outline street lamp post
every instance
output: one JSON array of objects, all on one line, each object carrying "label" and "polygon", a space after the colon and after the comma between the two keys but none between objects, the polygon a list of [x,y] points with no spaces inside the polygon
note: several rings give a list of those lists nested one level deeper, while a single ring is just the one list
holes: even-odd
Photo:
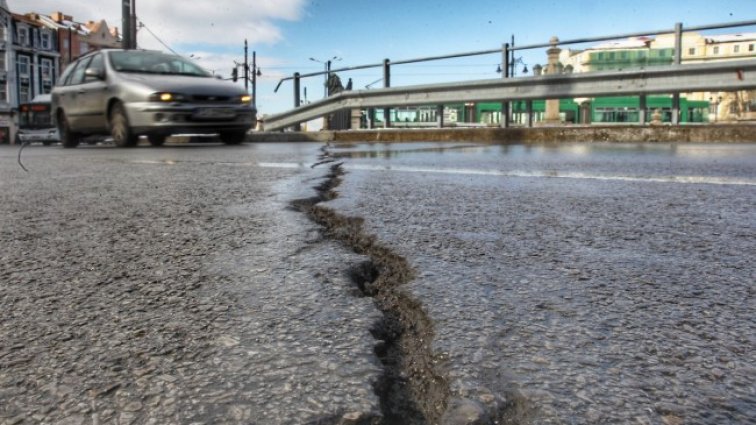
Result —
[{"label": "street lamp post", "polygon": [[328,96],[328,80],[330,73],[332,62],[337,61],[341,61],[339,60],[343,59],[337,56],[333,56],[333,57],[324,62],[314,58],[310,56],[309,60],[319,63],[324,64],[325,68],[324,89],[324,98]]},{"label": "street lamp post", "polygon": [[238,67],[243,67],[243,73],[245,92],[248,92],[248,89],[250,81],[250,70],[251,72],[252,96],[252,102],[256,107],[256,93],[257,77],[262,75],[261,71],[256,63],[256,51],[252,51],[252,60],[251,69],[248,60],[248,46],[247,41],[245,38],[244,47],[244,62],[241,64],[234,61],[235,65],[232,69],[232,78],[235,83],[238,78]]},{"label": "street lamp post", "polygon": [[[512,71],[511,76],[514,76],[514,66],[515,64],[519,64],[523,65],[522,71],[521,72],[526,75],[529,71],[527,64],[523,62],[522,57],[518,57],[520,58],[515,58],[510,64]],[[496,71],[498,73],[502,73],[503,71],[500,63],[499,65],[498,63]]]}]

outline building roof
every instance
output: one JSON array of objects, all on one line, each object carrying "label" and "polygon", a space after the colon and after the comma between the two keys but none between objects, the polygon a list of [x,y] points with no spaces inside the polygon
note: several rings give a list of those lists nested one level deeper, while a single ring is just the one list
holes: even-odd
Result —
[{"label": "building roof", "polygon": [[[49,28],[57,30],[63,29],[75,31],[80,35],[86,37],[93,33],[100,31],[103,27],[107,29],[110,35],[118,39],[120,35],[117,27],[110,28],[105,20],[95,21],[89,21],[85,23],[75,21],[73,17],[60,12],[54,12],[50,16],[34,13],[30,13],[24,16],[25,21],[37,25],[43,25]],[[34,20],[28,20],[33,16]],[[23,16],[14,14],[13,16]]]},{"label": "building roof", "polygon": [[21,14],[11,13],[13,20],[18,21],[34,26],[38,27],[43,26],[35,19],[38,14],[32,13],[28,13],[24,15]]},{"label": "building roof", "polygon": [[622,49],[639,48],[646,48],[653,41],[653,37],[635,37],[626,39],[609,41],[595,46],[590,47],[588,50]]},{"label": "building roof", "polygon": [[[49,16],[43,15],[39,15],[39,22],[48,27],[57,30],[63,29],[76,31],[79,35],[87,35],[88,32],[84,26],[71,20],[66,19],[58,21]],[[71,18],[69,15],[64,18]]]},{"label": "building roof", "polygon": [[751,33],[743,33],[729,34],[709,36],[707,38],[707,42],[714,43],[740,42],[743,41],[756,41],[756,31]]}]

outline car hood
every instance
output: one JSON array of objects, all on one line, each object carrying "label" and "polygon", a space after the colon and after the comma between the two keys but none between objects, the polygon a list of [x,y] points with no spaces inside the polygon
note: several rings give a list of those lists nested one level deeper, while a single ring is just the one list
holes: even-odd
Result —
[{"label": "car hood", "polygon": [[123,79],[143,86],[149,89],[160,92],[169,92],[185,94],[226,96],[234,96],[246,94],[244,89],[228,82],[214,78],[206,77],[196,77],[176,75],[131,74],[121,74]]}]

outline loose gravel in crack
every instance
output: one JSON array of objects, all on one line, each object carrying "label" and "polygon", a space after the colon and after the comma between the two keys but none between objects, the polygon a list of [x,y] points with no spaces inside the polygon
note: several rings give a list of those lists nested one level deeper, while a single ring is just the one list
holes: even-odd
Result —
[{"label": "loose gravel in crack", "polygon": [[413,278],[413,272],[406,259],[394,253],[362,229],[362,219],[357,217],[347,217],[319,204],[337,197],[335,189],[340,183],[343,172],[340,164],[334,164],[324,183],[317,187],[317,196],[292,202],[293,206],[324,227],[328,237],[342,242],[359,254],[366,255],[369,260],[351,269],[351,277],[362,293],[374,299],[377,306],[383,313],[383,318],[373,326],[372,332],[378,341],[376,352],[384,367],[384,374],[376,384],[376,390],[381,400],[383,424],[415,424],[439,423],[448,405],[449,390],[447,382],[443,375],[440,359],[433,354],[430,345],[433,338],[433,324],[418,301],[411,297],[399,288]]}]

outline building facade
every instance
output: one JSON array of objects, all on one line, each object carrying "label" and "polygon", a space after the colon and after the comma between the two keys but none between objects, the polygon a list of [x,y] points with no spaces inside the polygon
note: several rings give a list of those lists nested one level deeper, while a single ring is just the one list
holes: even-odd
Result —
[{"label": "building facade", "polygon": [[[641,37],[605,43],[582,50],[563,50],[559,60],[577,72],[615,71],[626,69],[636,69],[673,64],[675,52],[675,34],[664,34],[656,37]],[[756,59],[756,33],[743,33],[707,36],[694,32],[685,32],[682,38],[681,64],[687,64],[734,60]],[[756,91],[739,91],[737,92],[709,92],[685,93],[680,96],[691,102],[695,109],[700,109],[700,102],[706,102],[708,111],[704,117],[704,122],[732,122],[756,120]],[[684,122],[686,110],[682,110],[681,122]],[[667,110],[662,110],[663,115],[667,114]]]},{"label": "building facade", "polygon": [[37,95],[50,93],[57,77],[60,72],[59,53],[57,47],[57,36],[56,32],[35,20],[33,16],[13,14],[12,24],[13,48],[15,55],[16,86],[14,95],[16,99],[15,105],[31,101]]},{"label": "building facade", "polygon": [[63,69],[76,58],[90,51],[105,48],[118,48],[121,44],[118,28],[110,28],[104,20],[83,23],[74,21],[73,17],[60,12],[55,12],[48,16],[36,13],[17,14],[9,11],[6,0],[0,0],[0,143],[8,143],[13,140],[17,129],[17,116],[18,108],[21,103],[30,102],[35,96],[50,93]]}]

